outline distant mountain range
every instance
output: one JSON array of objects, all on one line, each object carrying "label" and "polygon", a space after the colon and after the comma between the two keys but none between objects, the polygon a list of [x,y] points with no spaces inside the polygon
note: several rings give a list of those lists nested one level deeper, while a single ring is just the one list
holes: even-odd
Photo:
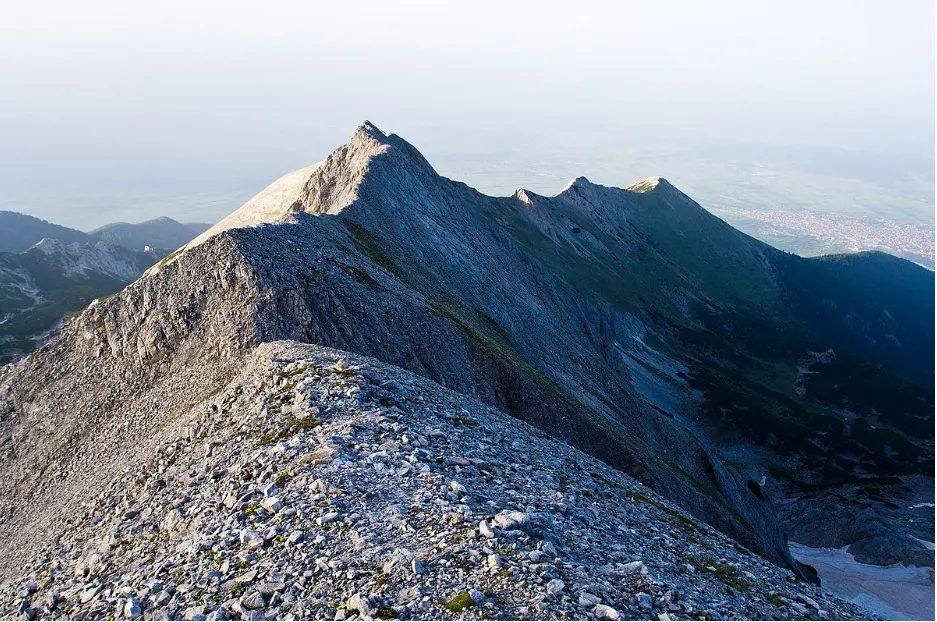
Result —
[{"label": "distant mountain range", "polygon": [[209,228],[210,224],[198,223],[180,223],[168,217],[162,217],[139,223],[114,223],[103,226],[90,232],[89,236],[92,240],[121,245],[127,248],[141,250],[146,246],[157,249],[176,249],[189,241],[196,235],[200,234]]},{"label": "distant mountain range", "polygon": [[24,251],[44,238],[56,239],[66,243],[80,243],[90,241],[87,233],[58,225],[27,215],[9,211],[0,211],[0,252],[15,253]]},{"label": "distant mountain range", "polygon": [[174,249],[188,242],[192,237],[205,231],[210,225],[201,223],[180,223],[168,217],[162,217],[139,223],[114,223],[103,226],[88,233],[54,224],[41,219],[11,211],[0,211],[0,252],[10,252],[15,253],[24,251],[44,238],[49,238],[68,243],[84,243],[105,242],[122,246],[131,250],[143,250],[143,246],[149,246],[153,249]]},{"label": "distant mountain range", "polygon": [[0,216],[0,365],[30,351],[45,339],[67,314],[80,311],[96,298],[114,293],[139,276],[146,268],[206,229],[210,225],[182,224],[168,218],[160,218],[137,224],[117,223],[86,233],[15,212],[1,211]]}]

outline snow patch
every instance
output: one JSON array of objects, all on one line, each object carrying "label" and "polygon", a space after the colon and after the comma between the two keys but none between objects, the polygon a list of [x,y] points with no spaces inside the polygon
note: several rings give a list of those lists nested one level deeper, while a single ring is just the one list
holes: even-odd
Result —
[{"label": "snow patch", "polygon": [[790,550],[793,557],[816,568],[823,587],[836,596],[857,604],[885,619],[898,620],[934,620],[934,568],[894,565],[885,567],[859,563],[848,551],[848,546],[840,549],[828,548],[813,548],[791,541]]}]

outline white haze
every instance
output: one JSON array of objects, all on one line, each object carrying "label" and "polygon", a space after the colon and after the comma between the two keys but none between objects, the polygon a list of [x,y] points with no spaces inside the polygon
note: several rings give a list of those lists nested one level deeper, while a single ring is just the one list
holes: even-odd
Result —
[{"label": "white haze", "polygon": [[[922,183],[912,194],[927,203],[933,200],[934,98],[934,11],[932,2],[793,1],[463,2],[20,2],[0,3],[0,205],[85,229],[118,218],[137,220],[162,214],[193,220],[214,220],[283,172],[312,163],[346,140],[358,122],[367,119],[414,142],[442,171],[490,191],[538,183],[529,175],[548,175],[543,191],[562,187],[543,163],[543,153],[572,154],[552,168],[559,175],[604,171],[620,160],[619,175],[661,174],[679,179],[679,172],[638,170],[644,154],[660,158],[663,143],[709,155],[709,145],[822,146],[833,160],[844,150],[869,156],[852,178],[895,177],[877,163],[888,163]],[[496,176],[478,174],[478,160],[498,169]]]}]

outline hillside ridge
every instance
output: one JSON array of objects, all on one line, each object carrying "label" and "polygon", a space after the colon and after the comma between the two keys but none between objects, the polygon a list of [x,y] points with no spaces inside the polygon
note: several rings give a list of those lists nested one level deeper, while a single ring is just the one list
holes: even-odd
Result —
[{"label": "hillside ridge", "polygon": [[475,619],[501,618],[690,619],[748,618],[853,619],[867,614],[772,565],[690,517],[631,478],[503,413],[408,372],[359,355],[293,342],[269,342],[248,355],[243,370],[218,392],[175,418],[140,446],[113,453],[109,475],[52,528],[54,534],[14,580],[0,586],[0,612],[3,616],[156,619],[282,619],[388,618]]}]

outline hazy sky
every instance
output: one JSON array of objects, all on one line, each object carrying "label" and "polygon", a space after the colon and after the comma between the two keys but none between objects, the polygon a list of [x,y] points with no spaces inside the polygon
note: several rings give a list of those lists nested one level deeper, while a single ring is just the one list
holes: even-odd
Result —
[{"label": "hazy sky", "polygon": [[[428,154],[493,153],[509,147],[534,157],[544,145],[587,152],[591,141],[610,143],[638,128],[773,144],[821,145],[933,158],[934,142],[934,15],[933,2],[656,0],[611,2],[280,2],[48,2],[0,1],[0,198],[47,218],[57,198],[73,206],[81,196],[179,195],[257,189],[281,173],[316,161],[345,140],[363,118],[404,136]],[[98,216],[72,211],[56,219],[75,226]]]}]

